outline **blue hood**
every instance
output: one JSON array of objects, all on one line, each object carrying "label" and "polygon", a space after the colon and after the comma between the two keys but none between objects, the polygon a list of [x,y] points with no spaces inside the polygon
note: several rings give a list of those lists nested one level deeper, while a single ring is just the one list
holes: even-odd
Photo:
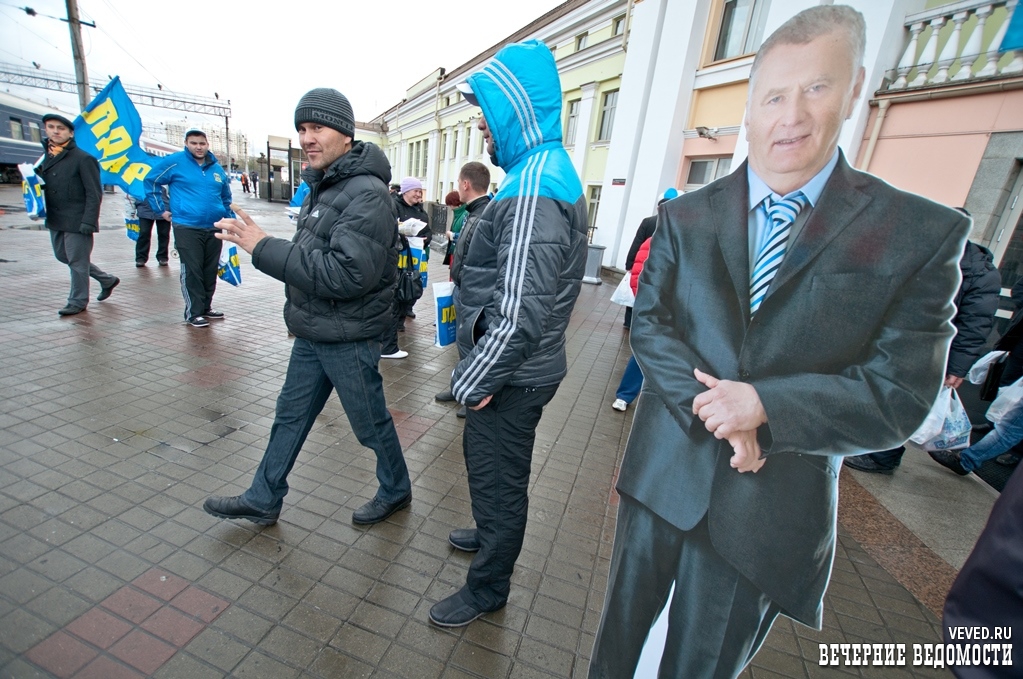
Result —
[{"label": "blue hood", "polygon": [[481,70],[469,76],[467,81],[479,103],[495,143],[495,164],[506,170],[515,166],[529,152],[546,143],[561,141],[561,86],[553,54],[545,44],[535,39],[505,47]]}]

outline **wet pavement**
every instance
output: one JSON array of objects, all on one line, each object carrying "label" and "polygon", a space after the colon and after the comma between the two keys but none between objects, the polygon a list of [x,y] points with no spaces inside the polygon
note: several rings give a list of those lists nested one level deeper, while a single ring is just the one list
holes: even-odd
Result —
[{"label": "wet pavement", "polygon": [[[167,267],[134,268],[133,244],[123,235],[121,196],[107,196],[92,261],[122,279],[112,296],[74,317],[57,317],[67,295],[68,270],[53,259],[47,235],[14,209],[0,215],[0,347],[0,677],[487,677],[584,677],[603,600],[617,505],[613,484],[632,420],[609,407],[630,353],[620,307],[608,302],[614,285],[584,285],[568,334],[569,373],[538,427],[530,487],[529,524],[507,607],[460,630],[438,629],[427,621],[430,606],[462,586],[471,556],[448,546],[448,531],[472,524],[456,406],[433,401],[447,385],[457,352],[433,346],[432,294],[425,295],[398,341],[410,357],[381,363],[387,398],[414,481],[412,507],[367,530],[351,525],[351,512],[375,493],[374,456],[357,443],[336,397],[327,402],[296,464],[279,523],[269,528],[214,519],[200,509],[206,495],[243,492],[264,450],[292,344],[282,320],[283,284],[255,271],[242,253],[243,283],[238,289],[220,282],[214,306],[228,317],[202,330],[183,325],[177,260]],[[818,642],[933,643],[940,640],[939,605],[960,563],[905,524],[901,509],[876,499],[893,490],[844,471],[839,546],[821,632],[780,619],[745,677],[950,676],[921,668],[820,668]],[[290,237],[284,207],[237,196],[271,235]],[[993,497],[963,486],[976,504],[969,509],[980,527]],[[1,188],[0,205],[17,205],[16,189]],[[432,280],[447,279],[437,256],[431,264]]]}]

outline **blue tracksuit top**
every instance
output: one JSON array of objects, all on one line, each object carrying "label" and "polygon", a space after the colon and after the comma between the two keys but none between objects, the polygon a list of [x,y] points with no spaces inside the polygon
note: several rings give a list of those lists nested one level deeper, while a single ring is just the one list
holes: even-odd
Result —
[{"label": "blue tracksuit top", "polygon": [[204,229],[212,229],[214,224],[222,218],[235,216],[230,207],[232,199],[230,179],[213,154],[209,151],[201,166],[189,151],[185,149],[161,159],[144,179],[147,202],[158,215],[169,209],[158,187],[167,186],[170,193],[169,208],[174,226]]}]

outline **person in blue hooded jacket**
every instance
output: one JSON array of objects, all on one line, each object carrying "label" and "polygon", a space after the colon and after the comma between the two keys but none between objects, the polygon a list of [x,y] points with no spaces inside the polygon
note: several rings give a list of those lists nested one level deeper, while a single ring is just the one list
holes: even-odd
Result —
[{"label": "person in blue hooded jacket", "polygon": [[566,373],[565,332],[580,289],[586,258],[587,222],[582,187],[561,140],[561,86],[550,48],[536,40],[503,47],[493,60],[458,86],[470,103],[483,109],[477,127],[483,134],[492,162],[507,173],[500,188],[481,216],[462,262],[460,294],[456,302],[457,334],[461,359],[452,373],[451,390],[456,400],[468,407],[463,443],[475,529],[452,530],[448,540],[457,549],[476,552],[464,587],[432,607],[429,619],[438,626],[459,627],[506,605],[512,571],[523,542],[528,508],[527,490],[536,425]]},{"label": "person in blue hooded jacket", "polygon": [[[196,328],[208,327],[210,319],[221,320],[225,314],[212,308],[222,243],[215,235],[217,231],[213,224],[226,217],[232,217],[230,179],[209,148],[207,138],[203,130],[191,129],[185,134],[185,149],[162,159],[144,179],[147,201],[154,212],[165,220],[172,221],[175,245],[180,259],[180,277],[185,306],[184,316],[187,323]],[[170,188],[169,206],[165,201],[161,189],[164,185]]]}]

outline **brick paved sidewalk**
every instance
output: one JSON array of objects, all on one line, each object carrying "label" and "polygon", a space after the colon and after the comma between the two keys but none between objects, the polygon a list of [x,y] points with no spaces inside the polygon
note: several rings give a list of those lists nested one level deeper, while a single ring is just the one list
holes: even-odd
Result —
[{"label": "brick paved sidewalk", "polygon": [[[448,531],[472,524],[455,407],[432,400],[446,386],[457,352],[433,347],[431,296],[423,297],[399,342],[411,355],[406,360],[381,362],[387,396],[414,480],[412,507],[365,531],[350,524],[351,512],[375,493],[374,457],[357,443],[336,397],[326,404],[296,465],[279,524],[268,528],[217,520],[201,511],[201,502],[210,493],[236,494],[246,487],[266,443],[291,346],[281,316],[283,285],[253,270],[244,254],[242,287],[219,284],[215,306],[228,316],[205,330],[183,326],[177,267],[135,269],[131,245],[106,210],[92,261],[123,279],[111,298],[72,318],[56,316],[67,295],[68,270],[53,259],[45,231],[0,228],[0,278],[5,294],[0,313],[0,642],[0,677],[411,677],[584,677],[603,598],[617,502],[612,487],[631,420],[608,407],[629,353],[619,308],[607,301],[613,286],[584,286],[569,332],[570,371],[537,430],[526,541],[514,575],[509,606],[460,630],[442,630],[428,624],[428,608],[463,584],[470,557],[447,545]],[[937,619],[843,531],[821,633],[780,620],[747,677],[936,676],[904,670],[862,671],[817,668],[817,641],[934,642],[941,639]],[[255,216],[285,238],[291,228],[279,211],[253,201]]]}]

